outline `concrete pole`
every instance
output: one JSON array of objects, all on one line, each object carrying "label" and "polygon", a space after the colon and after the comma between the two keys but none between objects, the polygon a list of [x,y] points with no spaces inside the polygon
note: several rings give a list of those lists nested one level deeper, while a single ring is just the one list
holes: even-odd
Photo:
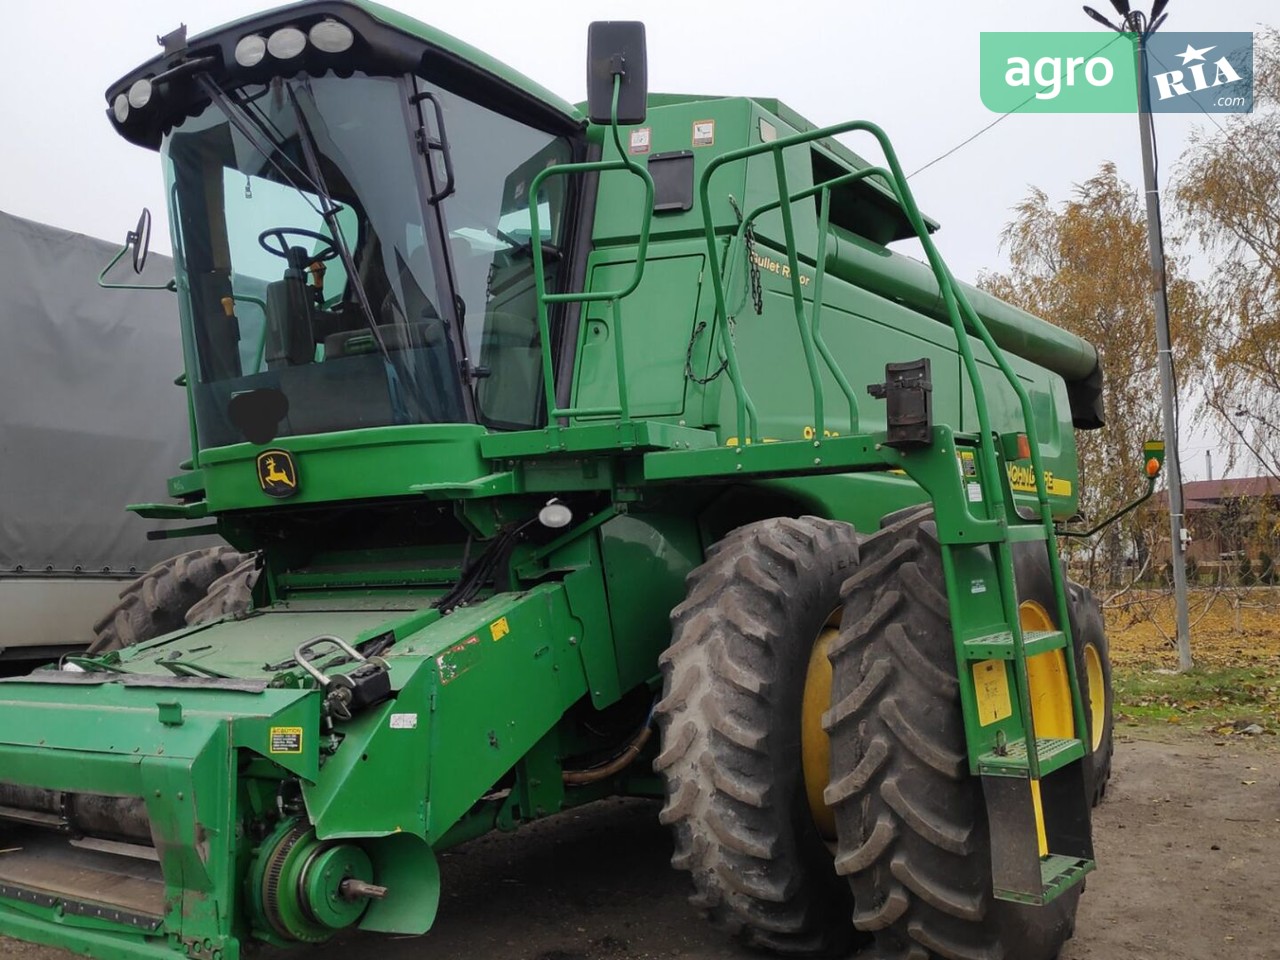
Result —
[{"label": "concrete pole", "polygon": [[1191,653],[1184,537],[1184,519],[1168,313],[1159,191],[1155,171],[1147,63],[1145,22],[1138,22],[1139,120],[1145,191],[1153,302],[1155,313],[1164,438],[1166,449],[1165,463],[1170,511],[1171,555],[1176,611],[1176,637],[1180,671],[1186,671],[1194,667]]}]

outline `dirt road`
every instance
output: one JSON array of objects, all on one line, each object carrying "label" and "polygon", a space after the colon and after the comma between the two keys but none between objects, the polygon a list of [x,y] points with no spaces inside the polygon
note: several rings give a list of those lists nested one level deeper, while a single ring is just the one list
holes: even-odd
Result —
[{"label": "dirt road", "polygon": [[[1100,871],[1090,878],[1075,937],[1061,960],[1269,960],[1277,955],[1280,923],[1280,747],[1267,737],[1218,746],[1206,738],[1165,743],[1137,738],[1118,746],[1116,779],[1095,823]],[[518,835],[486,837],[444,856],[444,897],[436,928],[424,938],[390,939],[354,936],[290,956],[299,960],[345,960],[376,955],[381,960],[697,960],[759,960],[760,955],[733,947],[703,923],[686,899],[686,880],[668,867],[669,844],[651,803],[615,800],[531,827]],[[71,954],[0,940],[0,959],[67,960]]]}]

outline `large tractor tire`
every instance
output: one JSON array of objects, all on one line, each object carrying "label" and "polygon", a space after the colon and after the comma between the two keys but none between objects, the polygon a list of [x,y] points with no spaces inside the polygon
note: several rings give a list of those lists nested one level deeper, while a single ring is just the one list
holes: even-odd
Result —
[{"label": "large tractor tire", "polygon": [[186,612],[204,596],[214,582],[240,565],[246,557],[227,545],[190,551],[161,562],[131,583],[119,595],[119,602],[94,625],[95,638],[87,650],[92,656],[123,649],[186,626]]},{"label": "large tractor tire", "polygon": [[[687,576],[688,598],[673,610],[673,643],[660,659],[665,691],[654,713],[662,730],[662,748],[654,766],[666,780],[667,801],[659,818],[674,830],[674,866],[691,874],[695,890],[692,903],[703,908],[713,922],[750,945],[790,955],[822,955],[848,950],[856,934],[849,921],[852,906],[847,885],[833,870],[833,855],[817,824],[811,798],[819,802],[827,777],[826,763],[802,761],[802,738],[822,737],[821,716],[829,702],[829,687],[819,682],[821,703],[809,709],[813,723],[801,724],[813,655],[826,671],[826,644],[835,640],[841,585],[857,565],[859,539],[851,526],[814,517],[770,519],[738,528],[713,547],[704,563]],[[816,775],[817,787],[806,787],[806,772]]]},{"label": "large tractor tire", "polygon": [[980,781],[969,772],[942,558],[931,510],[902,515],[863,542],[860,568],[845,585],[846,606],[840,636],[832,646],[833,698],[826,725],[831,739],[831,784],[825,798],[834,807],[839,839],[836,869],[848,878],[855,902],[854,925],[873,934],[882,960],[1052,960],[1073,931],[1080,887],[1038,908],[996,900],[992,894],[989,826]]},{"label": "large tractor tire", "polygon": [[213,582],[206,592],[205,596],[188,609],[184,618],[189,625],[206,622],[229,616],[241,616],[250,610],[252,603],[252,594],[259,575],[259,555],[253,554],[247,556],[233,569]]},{"label": "large tractor tire", "polygon": [[1111,777],[1114,749],[1112,672],[1101,609],[1091,590],[1079,584],[1070,583],[1068,589],[1069,608],[1076,658],[1077,674],[1081,681],[1081,691],[1085,704],[1091,741],[1089,754],[1085,758],[1086,780],[1093,805],[1098,805],[1104,797]]}]

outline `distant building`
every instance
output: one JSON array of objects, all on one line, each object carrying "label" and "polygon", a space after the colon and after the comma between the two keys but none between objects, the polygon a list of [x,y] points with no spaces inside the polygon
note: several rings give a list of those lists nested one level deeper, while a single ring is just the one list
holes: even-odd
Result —
[{"label": "distant building", "polygon": [[[1192,537],[1187,554],[1188,559],[1201,563],[1238,560],[1246,557],[1256,561],[1263,552],[1280,560],[1280,480],[1270,476],[1240,478],[1183,482],[1183,489],[1187,527]],[[1164,541],[1156,547],[1157,556],[1168,559],[1168,542]],[[1167,509],[1167,494],[1162,492],[1155,498],[1162,509]]]}]

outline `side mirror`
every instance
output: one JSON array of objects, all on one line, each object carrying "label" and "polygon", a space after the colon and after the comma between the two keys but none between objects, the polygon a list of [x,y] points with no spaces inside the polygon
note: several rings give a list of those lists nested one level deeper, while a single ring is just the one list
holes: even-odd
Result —
[{"label": "side mirror", "polygon": [[647,60],[644,23],[637,21],[599,21],[590,23],[588,37],[587,89],[589,118],[593,124],[610,125],[615,76],[621,76],[617,119],[619,124],[635,124],[645,121],[647,101]]},{"label": "side mirror", "polygon": [[151,228],[151,215],[149,209],[144,207],[141,213],[135,229],[127,234],[125,244],[132,249],[132,263],[135,274],[142,274],[148,256]]}]

